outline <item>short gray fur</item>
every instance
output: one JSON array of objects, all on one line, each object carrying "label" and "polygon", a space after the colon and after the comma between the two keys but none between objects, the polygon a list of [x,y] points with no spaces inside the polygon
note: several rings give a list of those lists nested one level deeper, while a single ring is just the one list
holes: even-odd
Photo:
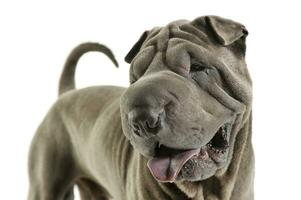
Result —
[{"label": "short gray fur", "polygon": [[[49,111],[39,127],[31,145],[29,161],[30,190],[28,200],[73,200],[73,186],[78,184],[82,200],[105,200],[109,199],[122,200],[235,200],[253,200],[254,159],[251,141],[251,122],[252,85],[245,61],[245,39],[248,33],[244,26],[231,20],[215,16],[203,16],[192,21],[182,20],[173,22],[164,27],[157,27],[144,33],[125,58],[127,62],[131,63],[130,74],[131,85],[127,88],[111,86],[96,86],[75,90],[74,75],[77,61],[85,52],[96,51],[104,53],[117,65],[116,61],[111,51],[105,46],[95,43],[86,43],[78,46],[71,53],[64,67],[60,82],[58,99]],[[147,166],[148,160],[157,156],[156,151],[164,146],[168,149],[184,150],[207,147],[223,124],[231,124],[231,131],[229,135],[229,146],[225,147],[225,154],[221,161],[206,166],[204,161],[198,161],[193,172],[182,170],[175,181],[171,183],[158,182],[152,175]],[[141,121],[149,123],[137,127]],[[194,69],[195,65],[201,68]],[[206,158],[209,164],[210,158]]]}]

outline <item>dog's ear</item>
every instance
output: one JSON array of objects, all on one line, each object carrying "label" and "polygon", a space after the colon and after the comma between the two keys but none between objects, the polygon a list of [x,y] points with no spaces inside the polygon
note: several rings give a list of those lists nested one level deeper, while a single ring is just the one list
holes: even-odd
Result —
[{"label": "dog's ear", "polygon": [[124,60],[128,63],[130,64],[136,55],[139,51],[142,45],[146,39],[148,35],[149,31],[145,31],[140,37],[139,40],[138,40],[127,54],[128,55],[126,55]]},{"label": "dog's ear", "polygon": [[245,38],[248,34],[248,32],[246,28],[241,24],[228,19],[223,18],[216,16],[206,16],[205,19],[207,23],[212,29],[217,39],[222,45],[227,46],[242,38]]}]

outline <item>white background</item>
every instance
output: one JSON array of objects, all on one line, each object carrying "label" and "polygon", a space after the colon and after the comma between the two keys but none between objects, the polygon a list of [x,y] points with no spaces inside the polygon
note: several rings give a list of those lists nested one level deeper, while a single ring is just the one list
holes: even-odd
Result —
[{"label": "white background", "polygon": [[300,5],[295,1],[257,1],[253,0],[245,1],[200,1],[162,1],[131,1],[127,0],[121,1],[112,0],[104,1],[41,1],[21,1],[0,1],[0,137],[0,198],[13,200],[26,199],[28,187],[27,166],[28,149],[35,130],[49,108],[56,101],[58,81],[62,67],[66,57],[72,48],[82,42],[89,41],[94,41],[103,43],[111,48],[115,54],[120,64],[120,68],[116,69],[105,56],[97,53],[91,53],[84,56],[80,61],[76,76],[78,88],[93,85],[110,84],[128,86],[128,65],[123,62],[123,58],[142,32],[155,26],[162,26],[175,19],[187,19],[191,20],[202,15],[213,14],[233,19],[246,25],[250,33],[247,40],[247,63],[254,82],[253,125],[253,140],[256,156],[256,168],[255,191],[257,200],[276,199],[300,199],[301,166],[300,161],[301,136],[300,127],[301,99],[300,95],[301,77],[300,54],[301,36],[301,22]]}]

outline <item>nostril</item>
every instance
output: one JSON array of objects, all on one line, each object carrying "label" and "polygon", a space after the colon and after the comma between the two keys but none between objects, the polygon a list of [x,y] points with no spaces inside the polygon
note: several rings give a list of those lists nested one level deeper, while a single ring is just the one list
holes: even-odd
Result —
[{"label": "nostril", "polygon": [[139,130],[140,129],[139,125],[134,123],[132,126],[134,130]]},{"label": "nostril", "polygon": [[159,113],[161,114],[153,115],[152,117],[145,121],[145,125],[146,131],[153,134],[157,134],[162,127],[162,118],[163,112]]},{"label": "nostril", "polygon": [[149,129],[153,129],[158,128],[161,124],[162,113],[161,113],[156,117],[150,118],[148,121],[147,119],[145,123],[147,128]]},{"label": "nostril", "polygon": [[134,134],[138,136],[141,136],[141,131],[138,129],[133,129]]},{"label": "nostril", "polygon": [[145,123],[146,128],[149,129],[154,129],[158,127],[159,123],[157,122],[152,125],[153,124],[150,124],[147,120]]},{"label": "nostril", "polygon": [[131,127],[133,131],[133,133],[137,135],[138,136],[142,136],[142,130],[143,132],[142,128],[143,129],[139,123],[133,122],[131,125]]},{"label": "nostril", "polygon": [[158,133],[161,127],[162,119],[163,112],[158,113],[151,111],[153,110],[139,109],[135,109],[128,114],[129,126],[131,127],[132,131],[132,132],[138,136],[150,136],[152,133],[153,135]]}]

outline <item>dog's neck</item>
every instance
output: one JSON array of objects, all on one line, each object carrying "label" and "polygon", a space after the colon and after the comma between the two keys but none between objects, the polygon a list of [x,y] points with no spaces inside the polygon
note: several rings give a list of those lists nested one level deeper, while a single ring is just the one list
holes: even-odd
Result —
[{"label": "dog's neck", "polygon": [[219,200],[220,193],[221,189],[221,182],[218,178],[214,177],[213,177],[201,182],[191,182],[185,181],[177,182],[175,183],[179,189],[187,195],[190,199],[195,200]]}]

